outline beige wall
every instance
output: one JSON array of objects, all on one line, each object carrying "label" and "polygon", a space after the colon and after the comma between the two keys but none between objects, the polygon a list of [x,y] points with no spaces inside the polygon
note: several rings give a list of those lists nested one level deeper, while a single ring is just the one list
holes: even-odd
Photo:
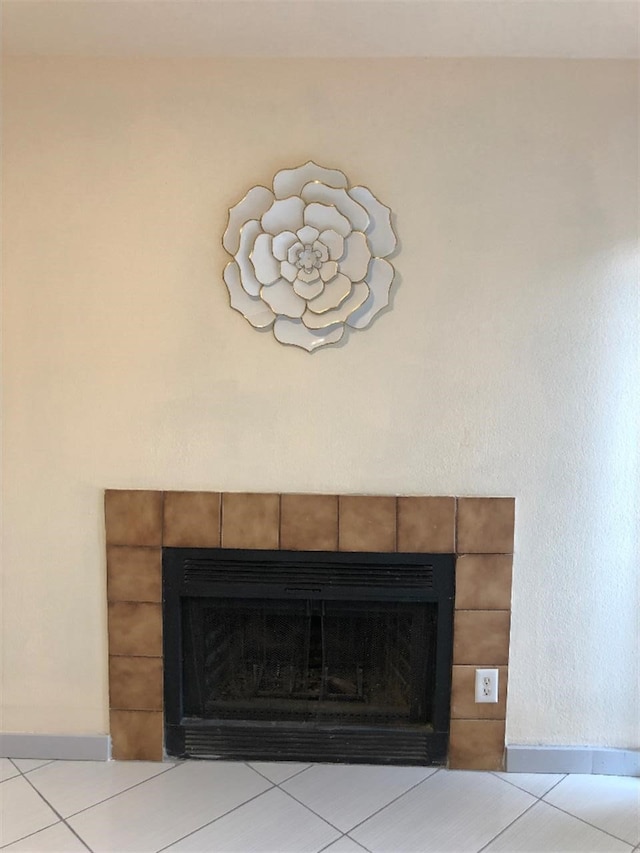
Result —
[{"label": "beige wall", "polygon": [[[516,495],[517,510],[507,742],[640,746],[637,687],[638,423],[637,180],[637,64],[621,62],[485,61],[280,62],[14,60],[5,69],[4,277],[4,718],[4,731],[103,732],[107,727],[103,488]],[[311,157],[372,188],[396,213],[401,249],[395,260],[399,276],[392,309],[342,347],[310,355],[277,344],[229,309],[221,277],[226,210],[250,186]]]}]

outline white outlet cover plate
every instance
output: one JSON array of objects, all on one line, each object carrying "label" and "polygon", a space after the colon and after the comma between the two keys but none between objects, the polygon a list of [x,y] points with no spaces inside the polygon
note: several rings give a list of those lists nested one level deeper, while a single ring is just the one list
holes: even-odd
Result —
[{"label": "white outlet cover plate", "polygon": [[475,703],[498,703],[498,680],[499,670],[497,669],[476,669],[475,688]]}]

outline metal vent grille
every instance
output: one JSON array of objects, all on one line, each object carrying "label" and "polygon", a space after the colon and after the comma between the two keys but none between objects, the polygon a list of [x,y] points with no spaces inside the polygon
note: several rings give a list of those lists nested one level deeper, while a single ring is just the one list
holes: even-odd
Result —
[{"label": "metal vent grille", "polygon": [[242,725],[197,727],[185,725],[185,756],[197,758],[212,758],[221,757],[242,760],[298,760],[326,762],[384,763],[406,765],[444,764],[446,753],[446,739],[434,738],[433,732],[375,730],[336,728],[319,729],[299,727],[261,728],[259,736]]},{"label": "metal vent grille", "polygon": [[433,589],[433,568],[432,564],[416,565],[372,566],[365,563],[352,562],[347,565],[317,562],[311,564],[303,561],[276,565],[272,562],[254,560],[250,563],[227,561],[218,557],[214,560],[206,558],[186,558],[183,563],[183,582],[187,585],[191,583],[242,584],[275,584],[296,589],[311,587],[354,587],[366,585],[384,589]]}]

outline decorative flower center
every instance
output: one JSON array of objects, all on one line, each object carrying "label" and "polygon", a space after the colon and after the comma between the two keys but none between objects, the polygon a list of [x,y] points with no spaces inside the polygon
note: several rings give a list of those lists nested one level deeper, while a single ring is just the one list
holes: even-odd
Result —
[{"label": "decorative flower center", "polygon": [[299,269],[303,269],[307,272],[311,272],[311,270],[320,268],[322,264],[321,256],[321,252],[313,249],[312,245],[306,244],[300,252],[298,258],[296,265]]}]

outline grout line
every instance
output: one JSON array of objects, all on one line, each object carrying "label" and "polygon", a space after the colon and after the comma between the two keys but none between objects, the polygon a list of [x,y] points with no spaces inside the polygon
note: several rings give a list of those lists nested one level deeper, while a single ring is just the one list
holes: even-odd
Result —
[{"label": "grout line", "polygon": [[406,795],[415,789],[424,784],[437,775],[441,768],[437,768],[435,772],[430,774],[419,782],[412,786],[371,814],[366,818],[353,826],[348,831],[349,833],[361,826],[373,817],[381,812],[389,806],[397,802]]},{"label": "grout line", "polygon": [[355,844],[367,853],[371,853],[371,851],[358,842],[353,839],[346,833],[342,833],[341,837],[330,842],[318,851],[315,853],[322,853],[344,838],[346,838],[354,844]]},{"label": "grout line", "polygon": [[305,772],[315,765],[312,763],[302,769],[297,771],[290,776],[278,783],[275,782],[259,770],[257,768],[253,767],[251,763],[245,760],[244,764],[274,786],[279,787],[279,785],[289,781]]},{"label": "grout line", "polygon": [[81,836],[67,823],[67,820],[58,811],[35,786],[27,777],[26,774],[21,774],[25,780],[37,794],[58,817],[60,820],[69,830],[82,844],[84,847],[92,853],[91,849]]},{"label": "grout line", "polygon": [[619,836],[615,835],[611,832],[600,827],[579,816],[567,811],[552,803],[540,798],[543,803],[593,828],[613,838],[631,846],[633,851],[633,843]]},{"label": "grout line", "polygon": [[135,784],[121,790],[91,805],[81,809],[67,816],[67,819],[71,818],[90,810],[95,807],[143,785],[175,769],[179,765],[175,764],[175,765],[170,766],[156,774]]},{"label": "grout line", "polygon": [[553,783],[547,791],[540,795],[537,795],[518,785],[517,783],[498,775],[498,772],[502,772],[507,773],[507,771],[488,771],[497,778],[508,783],[514,787],[539,799],[541,799],[558,785],[565,778],[567,774],[561,774],[562,778]]},{"label": "grout line", "polygon": [[[8,842],[5,844],[0,845],[0,849],[6,849],[12,845],[33,837],[37,834],[46,830],[57,826],[65,821],[59,820],[46,826],[22,836],[18,839]],[[85,842],[81,842],[86,845]]]},{"label": "grout line", "polygon": [[486,850],[488,846],[494,842],[519,820],[539,803],[539,798],[535,798],[533,803],[532,803],[513,820],[509,823],[499,832],[478,850],[477,853],[482,853],[482,851]]},{"label": "grout line", "polygon": [[155,853],[161,853],[178,842],[182,841],[203,829],[213,824],[222,818],[225,817],[257,799],[272,790],[277,786],[272,783],[272,787],[260,792],[252,797],[242,802],[215,818],[203,824],[190,832],[179,838],[171,841],[163,847],[158,849]]}]

